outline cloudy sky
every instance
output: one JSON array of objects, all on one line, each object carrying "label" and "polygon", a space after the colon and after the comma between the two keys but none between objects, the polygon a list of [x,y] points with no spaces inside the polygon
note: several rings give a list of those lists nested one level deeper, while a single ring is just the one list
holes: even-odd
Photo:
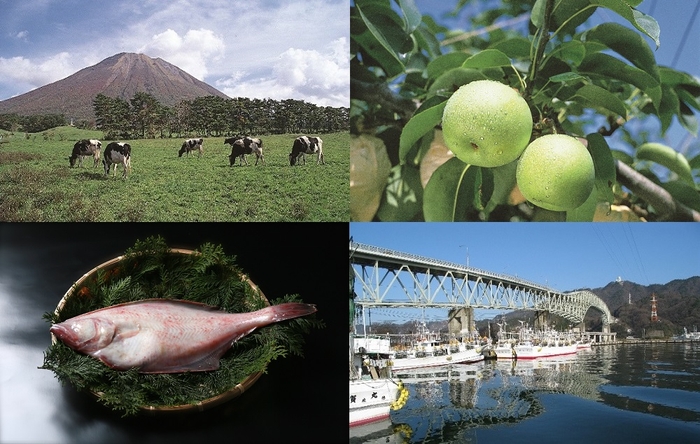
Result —
[{"label": "cloudy sky", "polygon": [[3,12],[0,24],[0,101],[66,77],[79,70],[120,52],[137,52],[166,60],[232,97],[238,97],[304,100],[322,106],[349,106],[349,6],[347,0],[124,0],[109,2],[86,0],[0,0],[0,8]]}]

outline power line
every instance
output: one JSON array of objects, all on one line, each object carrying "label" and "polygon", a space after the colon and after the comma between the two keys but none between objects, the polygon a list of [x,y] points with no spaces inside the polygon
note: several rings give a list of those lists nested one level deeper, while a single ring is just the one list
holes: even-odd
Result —
[{"label": "power line", "polygon": [[677,49],[671,64],[672,67],[675,67],[676,63],[678,60],[688,37],[688,35],[694,22],[698,12],[700,9],[700,2],[696,2],[694,10],[684,32],[681,42]]}]

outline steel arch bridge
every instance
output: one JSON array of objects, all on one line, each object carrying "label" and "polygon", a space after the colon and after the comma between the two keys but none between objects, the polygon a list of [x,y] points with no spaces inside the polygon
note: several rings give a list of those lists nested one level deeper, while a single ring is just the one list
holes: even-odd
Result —
[{"label": "steel arch bridge", "polygon": [[[597,296],[589,291],[577,291],[565,293],[520,278],[490,272],[458,264],[350,241],[350,258],[356,282],[362,288],[355,299],[355,304],[370,307],[384,307],[477,308],[546,311],[560,316],[575,323],[580,323],[591,307],[601,313],[604,332],[608,332],[612,317],[607,305]],[[403,297],[390,299],[389,292],[397,287],[403,291]]]}]

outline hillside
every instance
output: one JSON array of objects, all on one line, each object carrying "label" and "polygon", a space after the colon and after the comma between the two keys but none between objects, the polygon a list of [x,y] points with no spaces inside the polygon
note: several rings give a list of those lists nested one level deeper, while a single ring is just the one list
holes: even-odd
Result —
[{"label": "hillside", "polygon": [[121,53],[104,60],[95,65],[85,68],[66,78],[41,87],[26,93],[0,102],[0,113],[15,113],[21,115],[48,114],[64,114],[67,119],[94,119],[93,100],[100,93],[113,98],[131,99],[137,92],[144,92],[152,95],[163,105],[172,106],[183,100],[187,100],[210,95],[228,98],[225,94],[199,80],[177,67],[159,58],[153,59],[143,54]]}]

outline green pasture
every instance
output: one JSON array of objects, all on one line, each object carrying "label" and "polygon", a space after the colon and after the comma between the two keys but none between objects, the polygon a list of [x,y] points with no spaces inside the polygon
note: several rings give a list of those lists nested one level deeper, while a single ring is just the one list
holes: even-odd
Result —
[{"label": "green pasture", "polygon": [[204,156],[177,157],[183,139],[152,139],[127,141],[132,147],[132,168],[127,180],[122,179],[120,167],[116,176],[105,177],[102,163],[95,169],[91,158],[84,159],[82,167],[69,168],[68,158],[76,141],[83,138],[98,138],[103,142],[103,150],[111,140],[103,140],[101,132],[80,130],[69,127],[60,127],[43,133],[32,134],[0,132],[0,216],[0,221],[232,221],[349,221],[349,133],[322,134],[326,165],[316,165],[316,156],[308,156],[306,165],[290,167],[288,157],[295,135],[262,135],[266,165],[254,165],[256,156],[248,156],[249,166],[229,166],[230,145],[223,145],[224,137],[204,138]]}]

